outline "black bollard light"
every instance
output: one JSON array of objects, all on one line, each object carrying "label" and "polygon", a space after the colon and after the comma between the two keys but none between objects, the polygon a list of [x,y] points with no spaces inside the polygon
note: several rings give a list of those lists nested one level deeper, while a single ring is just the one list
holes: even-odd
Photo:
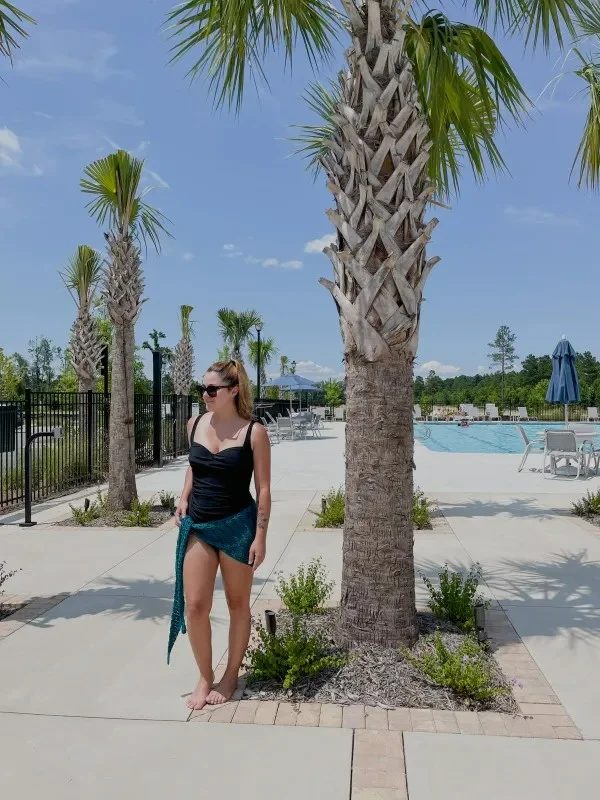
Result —
[{"label": "black bollard light", "polygon": [[480,603],[475,606],[474,613],[474,619],[477,637],[478,641],[483,641],[485,638],[485,611],[486,607],[484,603]]},{"label": "black bollard light", "polygon": [[63,435],[62,427],[56,427],[49,431],[43,431],[37,432],[29,436],[26,442],[24,455],[25,489],[25,522],[19,523],[19,527],[32,527],[38,523],[32,521],[31,517],[32,511],[32,488],[31,465],[31,454],[30,447],[33,441],[40,438],[48,438],[61,439]]},{"label": "black bollard light", "polygon": [[276,620],[276,613],[271,610],[265,610],[265,626],[266,630],[269,635],[275,636],[276,632],[277,625]]}]

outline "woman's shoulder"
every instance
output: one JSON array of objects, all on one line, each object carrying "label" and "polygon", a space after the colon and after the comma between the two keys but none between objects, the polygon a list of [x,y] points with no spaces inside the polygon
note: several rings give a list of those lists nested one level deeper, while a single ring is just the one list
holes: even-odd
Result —
[{"label": "woman's shoulder", "polygon": [[190,417],[187,423],[188,432],[191,432],[192,428],[196,425],[196,423],[200,424],[200,422],[204,420],[208,421],[212,416],[212,412],[207,411],[198,415]]},{"label": "woman's shoulder", "polygon": [[251,427],[251,443],[254,444],[261,441],[268,440],[268,434],[265,427],[263,426],[261,422],[252,419],[249,423]]}]

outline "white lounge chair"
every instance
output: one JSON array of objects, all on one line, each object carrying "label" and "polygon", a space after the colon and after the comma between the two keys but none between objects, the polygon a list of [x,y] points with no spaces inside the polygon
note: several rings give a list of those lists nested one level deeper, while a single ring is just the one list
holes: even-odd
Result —
[{"label": "white lounge chair", "polygon": [[413,419],[416,421],[422,421],[423,417],[420,405],[414,405],[413,408]]},{"label": "white lounge chair", "polygon": [[267,431],[269,438],[270,442],[276,441],[278,443],[280,440],[279,431],[276,423],[271,416],[271,422],[265,416],[260,420]]},{"label": "white lounge chair", "polygon": [[524,428],[520,425],[514,426],[518,429],[525,443],[525,450],[521,461],[518,468],[518,472],[522,471],[528,456],[532,452],[536,452],[543,453],[545,449],[545,444],[544,440],[538,439],[530,440]]},{"label": "white lounge chair", "polygon": [[568,464],[573,460],[576,464],[577,468],[576,479],[579,478],[582,470],[587,474],[587,463],[589,454],[583,448],[579,449],[577,443],[575,432],[571,430],[558,430],[556,431],[546,430],[545,435],[545,441],[543,466],[544,478],[548,477],[546,471],[546,467],[549,460],[551,474],[556,475],[556,469],[558,461],[563,460]]},{"label": "white lounge chair", "polygon": [[497,407],[495,404],[487,403],[485,409],[485,416],[490,420],[499,420],[500,418],[499,412]]},{"label": "white lounge chair", "polygon": [[518,407],[517,411],[518,413],[518,417],[519,421],[523,421],[527,422],[532,421],[537,421],[537,417],[530,417],[526,407]]},{"label": "white lounge chair", "polygon": [[471,410],[471,415],[474,420],[483,420],[484,418],[484,413],[477,407],[472,405]]},{"label": "white lounge chair", "polygon": [[597,407],[588,407],[587,412],[587,422],[599,422],[600,420]]}]

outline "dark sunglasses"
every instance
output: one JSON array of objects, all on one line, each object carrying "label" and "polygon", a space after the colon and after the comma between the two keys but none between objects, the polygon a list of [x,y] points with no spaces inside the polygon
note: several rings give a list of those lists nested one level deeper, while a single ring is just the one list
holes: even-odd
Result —
[{"label": "dark sunglasses", "polygon": [[206,386],[202,385],[199,386],[201,396],[206,393],[210,398],[215,398],[217,395],[219,390],[226,388],[229,389],[237,384],[229,384],[227,385],[210,385]]}]

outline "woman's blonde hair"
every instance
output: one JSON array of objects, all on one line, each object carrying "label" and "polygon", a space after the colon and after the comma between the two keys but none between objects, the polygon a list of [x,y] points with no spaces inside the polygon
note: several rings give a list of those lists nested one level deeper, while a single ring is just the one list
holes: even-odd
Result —
[{"label": "woman's blonde hair", "polygon": [[239,415],[244,419],[251,420],[253,416],[253,405],[250,382],[242,361],[233,360],[220,361],[213,364],[207,371],[217,373],[228,386],[238,386],[238,392],[235,398],[236,407]]}]

